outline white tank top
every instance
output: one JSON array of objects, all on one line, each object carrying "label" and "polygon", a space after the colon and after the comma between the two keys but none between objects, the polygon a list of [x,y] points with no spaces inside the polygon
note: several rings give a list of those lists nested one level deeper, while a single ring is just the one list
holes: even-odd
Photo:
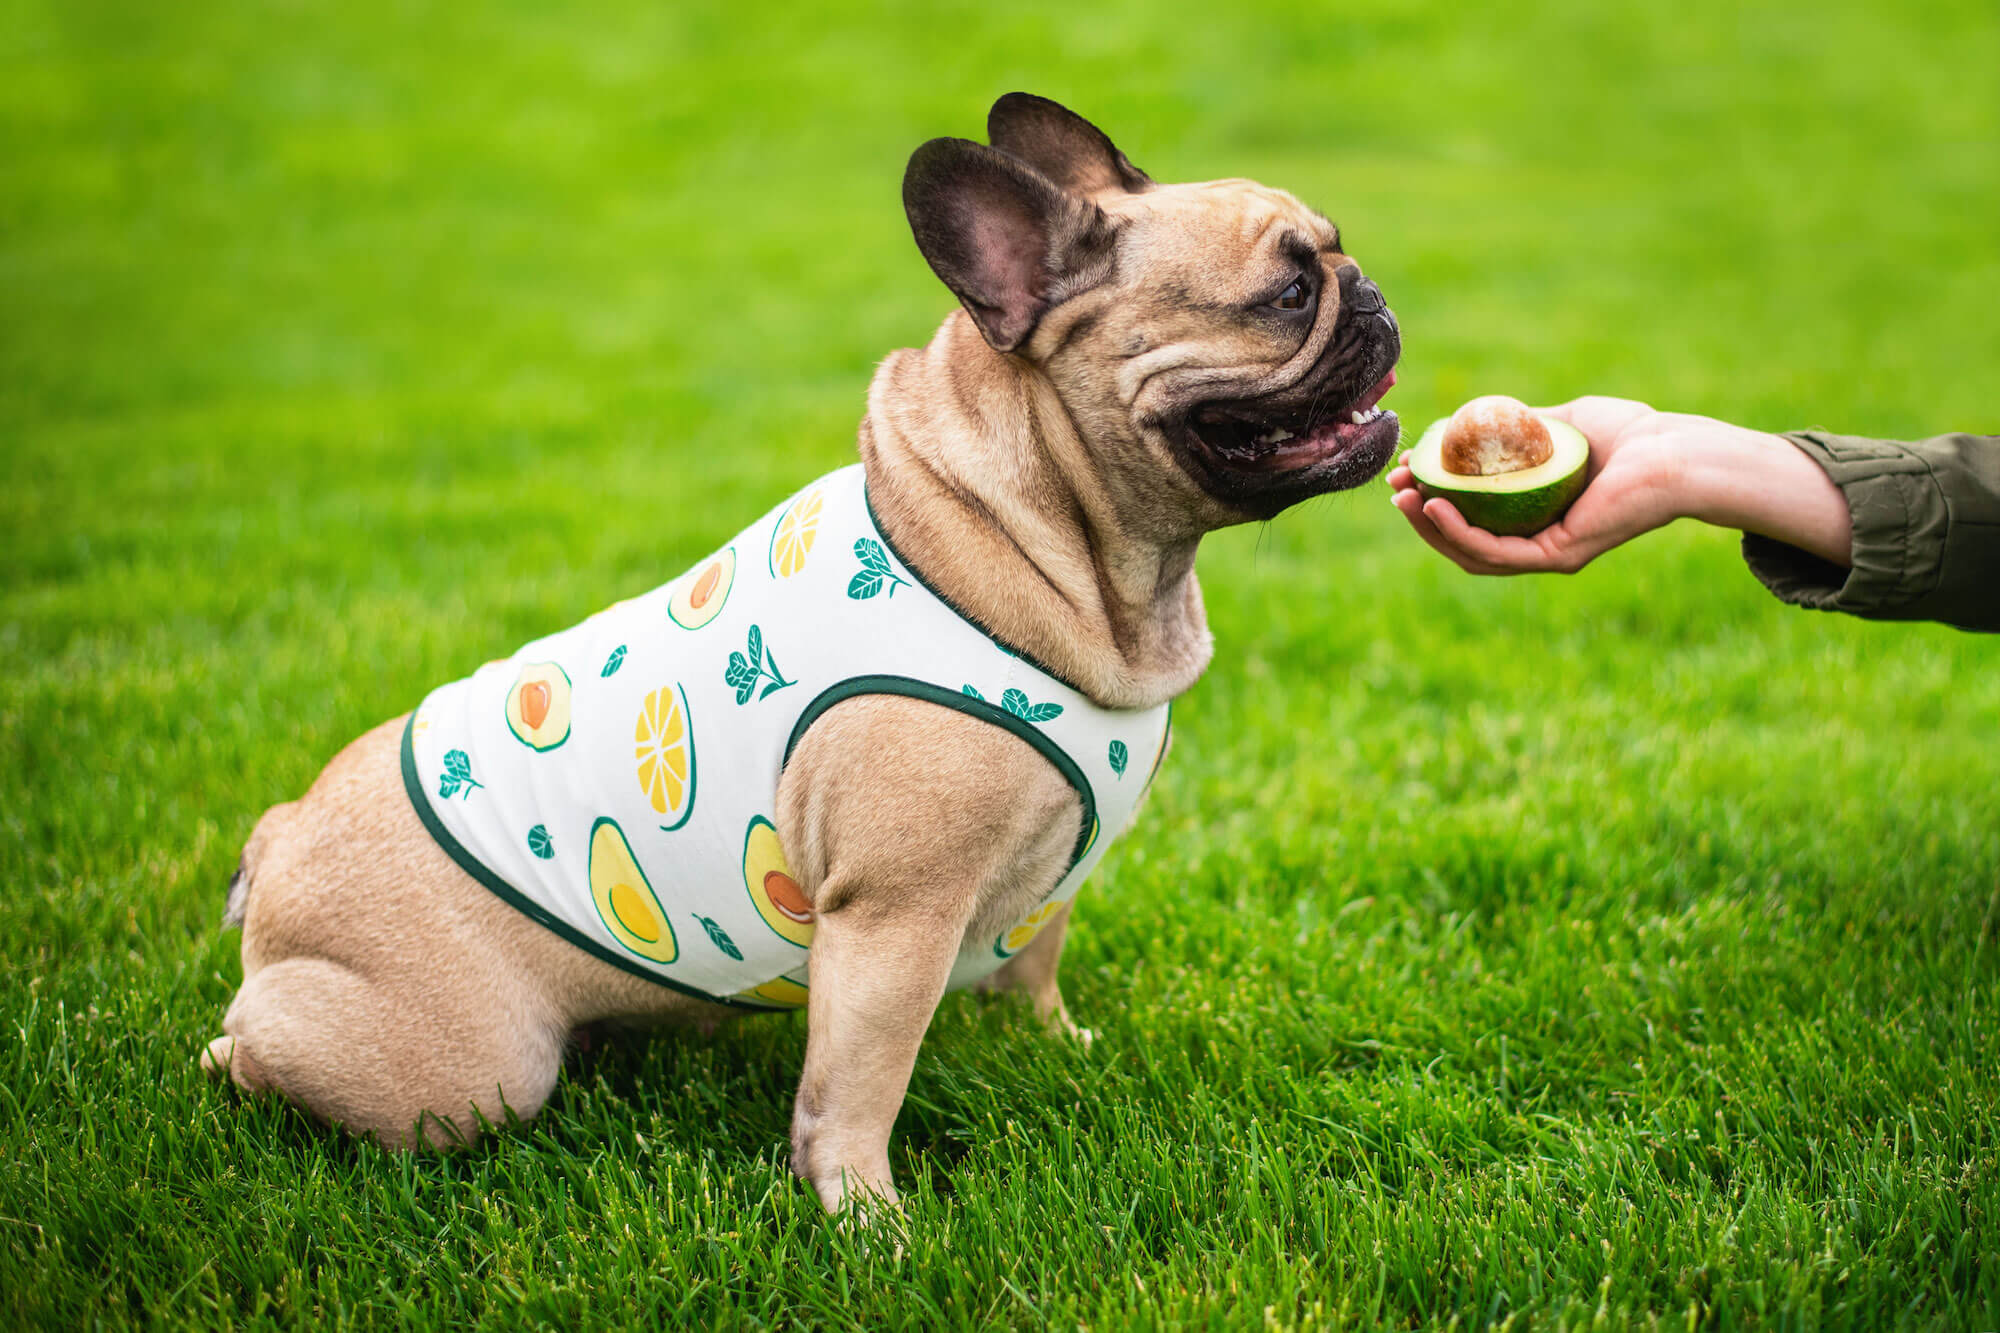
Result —
[{"label": "white tank top", "polygon": [[412,715],[402,742],[402,773],[413,807],[434,839],[481,884],[567,940],[621,969],[710,1001],[760,1009],[804,1005],[813,913],[792,875],[773,822],[779,777],[792,748],[827,707],[857,695],[900,694],[939,703],[1008,730],[1034,746],[1078,792],[1083,815],[1071,865],[1048,896],[997,937],[965,941],[948,983],[961,988],[1000,968],[1077,890],[1111,841],[1127,827],[1166,747],[1171,707],[1109,711],[995,639],[934,592],[895,552],[874,521],[858,464],[815,481],[673,582],[616,605],[432,692]]}]

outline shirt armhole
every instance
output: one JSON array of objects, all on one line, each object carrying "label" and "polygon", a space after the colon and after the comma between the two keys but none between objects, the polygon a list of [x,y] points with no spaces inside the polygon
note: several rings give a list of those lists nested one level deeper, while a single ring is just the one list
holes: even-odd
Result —
[{"label": "shirt armhole", "polygon": [[810,701],[799,715],[786,742],[781,769],[812,723],[836,704],[852,698],[870,695],[898,695],[917,699],[954,710],[996,726],[1022,739],[1050,762],[1077,793],[1082,804],[1082,818],[1068,873],[1082,858],[1090,844],[1097,820],[1096,800],[1088,780],[1070,755],[1037,726],[982,699],[914,678],[892,675],[863,675],[838,682]]}]

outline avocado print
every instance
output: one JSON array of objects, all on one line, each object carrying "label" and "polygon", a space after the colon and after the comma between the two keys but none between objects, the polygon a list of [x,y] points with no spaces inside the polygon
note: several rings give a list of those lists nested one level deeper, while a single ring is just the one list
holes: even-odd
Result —
[{"label": "avocado print", "polygon": [[768,819],[757,815],[750,820],[746,833],[743,861],[744,885],[761,918],[781,937],[801,947],[809,946],[814,932],[813,907],[790,872],[776,830]]},{"label": "avocado print", "polygon": [[997,938],[994,945],[994,952],[1001,957],[1009,957],[1023,948],[1034,939],[1044,925],[1053,918],[1063,905],[1062,900],[1045,902],[1027,914],[1020,922]]},{"label": "avocado print", "polygon": [[540,753],[558,748],[569,738],[571,717],[571,682],[564,670],[555,662],[524,664],[507,694],[505,704],[507,724],[513,735],[525,745]]},{"label": "avocado print", "polygon": [[713,557],[700,563],[677,583],[669,599],[668,614],[675,624],[690,630],[699,629],[711,622],[721,611],[733,585],[736,567],[734,547],[726,547]]},{"label": "avocado print", "polygon": [[783,514],[773,532],[769,554],[769,568],[774,577],[789,578],[802,569],[816,540],[823,502],[821,487],[813,486],[801,495]]},{"label": "avocado print", "polygon": [[637,780],[653,811],[663,817],[662,831],[672,832],[683,826],[691,814],[696,790],[696,758],[690,715],[682,688],[677,684],[658,688],[646,696],[635,722],[634,738]]},{"label": "avocado print", "polygon": [[635,954],[658,963],[673,963],[678,953],[675,936],[665,910],[661,906],[619,826],[612,819],[599,818],[593,826],[589,841],[588,881],[599,916],[614,938]]},{"label": "avocado print", "polygon": [[808,999],[808,988],[789,978],[781,976],[741,992],[736,997],[785,1007],[796,1008],[805,1007]]}]

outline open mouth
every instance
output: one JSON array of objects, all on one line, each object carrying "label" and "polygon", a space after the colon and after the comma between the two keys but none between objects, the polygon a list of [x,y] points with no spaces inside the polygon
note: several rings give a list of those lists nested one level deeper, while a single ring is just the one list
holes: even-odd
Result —
[{"label": "open mouth", "polygon": [[1397,379],[1392,368],[1356,399],[1336,410],[1328,404],[1311,404],[1301,409],[1274,411],[1266,405],[1248,402],[1203,404],[1190,415],[1187,426],[1215,462],[1236,472],[1283,473],[1380,454],[1385,458],[1401,436],[1397,414],[1378,405]]}]

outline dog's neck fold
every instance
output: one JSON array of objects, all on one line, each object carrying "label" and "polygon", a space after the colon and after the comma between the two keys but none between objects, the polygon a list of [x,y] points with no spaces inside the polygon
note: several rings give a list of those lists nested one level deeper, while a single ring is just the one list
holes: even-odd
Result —
[{"label": "dog's neck fold", "polygon": [[871,384],[859,442],[873,508],[890,541],[935,589],[994,635],[1108,708],[1150,708],[1181,694],[1197,680],[1211,657],[1211,641],[1194,567],[1198,535],[1168,541],[1141,535],[1101,473],[1053,385],[1031,365],[991,350],[963,314],[955,311],[926,348],[898,350],[885,360]]}]

